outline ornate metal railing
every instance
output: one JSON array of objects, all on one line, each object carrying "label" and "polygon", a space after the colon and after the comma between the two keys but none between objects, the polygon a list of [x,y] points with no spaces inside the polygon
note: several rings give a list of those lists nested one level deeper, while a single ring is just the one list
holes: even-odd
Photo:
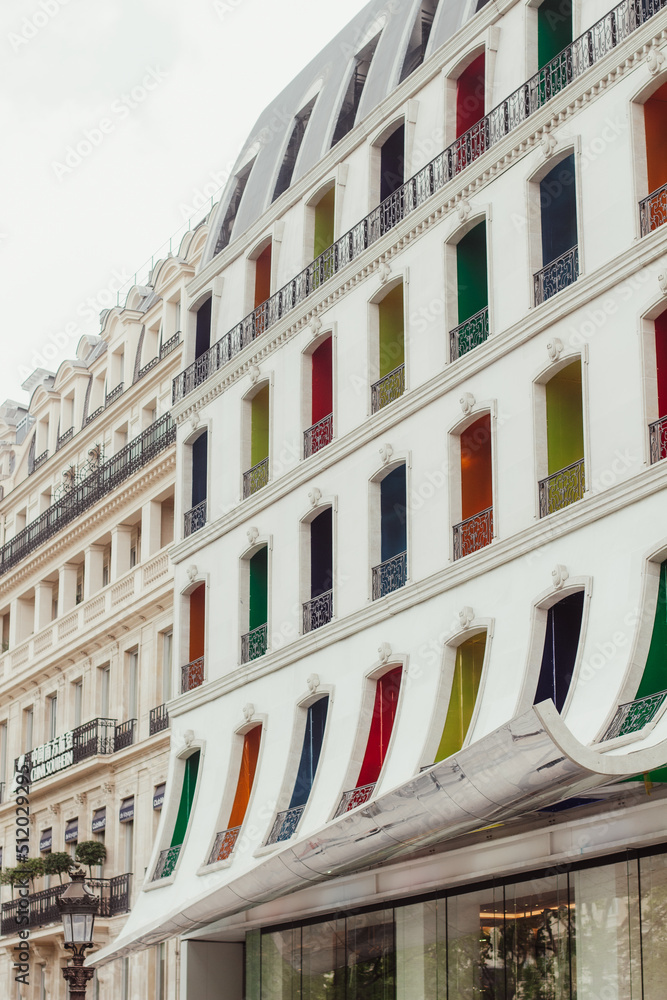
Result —
[{"label": "ornate metal railing", "polygon": [[[57,904],[57,899],[65,890],[66,884],[58,885],[33,893],[22,899],[14,899],[2,904],[0,931],[3,936],[15,934],[26,927],[38,927],[61,922],[61,916]],[[113,917],[117,914],[129,912],[130,900],[131,872],[109,879],[86,878],[86,884],[95,890],[100,899],[98,916],[105,918]],[[29,924],[24,921],[27,915]]]},{"label": "ornate metal railing", "polygon": [[247,663],[265,654],[267,650],[268,638],[268,625],[264,624],[241,636],[241,663]]},{"label": "ornate metal railing", "polygon": [[372,568],[372,600],[383,597],[405,585],[407,578],[407,552],[405,551]]},{"label": "ornate metal railing", "polygon": [[405,373],[404,364],[402,364],[371,386],[371,412],[375,413],[402,395],[405,388]]},{"label": "ornate metal railing", "polygon": [[287,840],[295,833],[305,808],[305,805],[301,805],[279,812],[277,815],[266,843],[271,844]]},{"label": "ornate metal railing", "polygon": [[241,827],[240,826],[217,833],[211,853],[208,860],[209,864],[228,859],[232,852],[237,842]]},{"label": "ornate metal railing", "polygon": [[304,433],[304,458],[307,458],[314,454],[330,443],[333,438],[333,414],[329,414],[307,429]]},{"label": "ornate metal railing", "polygon": [[48,448],[38,456],[34,459],[33,466],[33,472],[46,462],[49,456]]},{"label": "ornate metal railing", "polygon": [[543,517],[568,506],[575,501],[582,499],[585,489],[584,460],[582,459],[540,481],[539,482],[539,516]]},{"label": "ornate metal railing", "polygon": [[138,370],[137,376],[137,380],[141,379],[147,374],[155,367],[160,363],[160,359],[157,355]]},{"label": "ornate metal railing", "polygon": [[168,728],[169,726],[169,717],[165,704],[163,704],[149,711],[149,735],[152,736]]},{"label": "ornate metal railing", "polygon": [[459,559],[489,545],[493,538],[493,506],[453,526],[453,560]]},{"label": "ornate metal railing", "polygon": [[663,705],[667,696],[667,689],[654,694],[619,705],[613,719],[599,742],[601,742],[638,732],[653,720]]},{"label": "ornate metal railing", "polygon": [[650,449],[650,459],[652,464],[661,460],[667,456],[667,415],[654,422],[649,425]]},{"label": "ornate metal railing", "polygon": [[85,423],[86,426],[104,412],[105,406],[101,405],[93,411],[86,416]]},{"label": "ornate metal railing", "polygon": [[173,402],[183,398],[266,330],[301,304],[322,282],[323,261],[327,261],[328,273],[336,274],[406,216],[417,209],[478,157],[518,127],[559,92],[628,37],[634,31],[667,5],[667,0],[623,0],[613,8],[445,150],[439,154],[289,282],[242,320],[203,355],[173,380]]},{"label": "ornate metal railing", "polygon": [[333,613],[333,590],[329,590],[323,594],[308,601],[303,604],[303,632],[305,633],[316,629],[326,624],[331,620]]},{"label": "ornate metal railing", "polygon": [[180,342],[180,331],[179,331],[161,345],[159,356],[160,360],[161,360],[173,351],[177,347]]},{"label": "ornate metal railing", "polygon": [[106,394],[105,398],[105,402],[104,406],[105,408],[111,405],[123,394],[124,388],[124,382],[120,382],[110,393]]},{"label": "ornate metal railing", "polygon": [[62,495],[59,500],[23,529],[12,539],[0,548],[0,575],[6,572],[39,546],[61,530],[73,520],[154,458],[167,447],[176,441],[176,427],[169,414],[165,414],[125,446],[112,458],[100,464],[97,469]]},{"label": "ornate metal railing", "polygon": [[156,881],[162,878],[169,877],[174,871],[181,851],[182,845],[176,845],[160,852],[156,867],[152,877],[152,881]]},{"label": "ornate metal railing", "polygon": [[134,740],[135,729],[137,721],[136,719],[131,719],[115,726],[114,744],[114,748],[116,752],[133,744]]},{"label": "ornate metal railing", "polygon": [[184,537],[188,537],[205,526],[207,517],[207,501],[206,499],[184,514]]},{"label": "ornate metal railing", "polygon": [[579,275],[579,263],[578,246],[575,246],[534,274],[534,301],[536,306],[544,302],[557,293],[575,282]]},{"label": "ornate metal railing", "polygon": [[56,450],[58,450],[62,447],[72,439],[74,435],[74,425],[66,431],[61,435],[58,436],[57,441],[57,446]]},{"label": "ornate metal railing", "polygon": [[181,693],[186,693],[202,685],[204,681],[204,656],[202,656],[186,664],[181,667]]},{"label": "ornate metal railing", "polygon": [[267,457],[244,473],[243,478],[243,498],[245,499],[266,485],[269,480],[269,461]]},{"label": "ornate metal railing", "polygon": [[487,340],[489,333],[489,316],[488,305],[450,331],[450,361],[456,360]]},{"label": "ornate metal railing", "polygon": [[73,741],[73,763],[76,764],[85,759],[98,755],[110,754],[115,751],[115,731],[116,723],[114,719],[104,718],[96,718],[87,723],[75,728],[72,733]]},{"label": "ornate metal railing", "polygon": [[640,222],[640,228],[641,236],[644,237],[667,222],[667,183],[639,202]]},{"label": "ornate metal railing", "polygon": [[370,798],[375,788],[376,782],[346,791],[342,796],[334,817],[334,819],[349,811],[367,802]]}]

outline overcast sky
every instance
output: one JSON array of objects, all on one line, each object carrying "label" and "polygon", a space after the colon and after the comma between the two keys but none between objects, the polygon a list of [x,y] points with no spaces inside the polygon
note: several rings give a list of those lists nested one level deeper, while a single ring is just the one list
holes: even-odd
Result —
[{"label": "overcast sky", "polygon": [[99,333],[99,311],[116,302],[116,288],[134,273],[194,214],[198,222],[213,192],[222,185],[259,112],[365,4],[367,0],[337,0],[329,5],[303,0],[2,0],[0,7],[0,125],[2,132],[0,223],[1,327],[0,399],[29,400],[19,386],[37,365],[55,370],[62,359],[73,356],[81,333]]}]

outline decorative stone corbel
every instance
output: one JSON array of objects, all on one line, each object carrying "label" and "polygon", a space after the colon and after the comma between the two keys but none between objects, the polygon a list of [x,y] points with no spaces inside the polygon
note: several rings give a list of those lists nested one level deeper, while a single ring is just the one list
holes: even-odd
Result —
[{"label": "decorative stone corbel", "polygon": [[393,448],[390,443],[386,443],[379,449],[379,453],[382,460],[383,464],[387,464],[391,458],[393,454]]},{"label": "decorative stone corbel", "polygon": [[49,807],[50,811],[53,816],[58,816],[60,812],[60,807],[61,809],[60,803],[51,803]]},{"label": "decorative stone corbel", "polygon": [[466,629],[469,627],[474,618],[474,612],[472,607],[468,606],[464,606],[459,612],[459,617],[461,628]]},{"label": "decorative stone corbel", "polygon": [[464,392],[459,401],[463,414],[467,416],[471,413],[476,401],[474,395],[469,392]]},{"label": "decorative stone corbel", "polygon": [[658,275],[658,282],[660,290],[663,294],[667,294],[667,269]]},{"label": "decorative stone corbel", "polygon": [[381,284],[385,284],[392,272],[390,266],[384,261],[380,263],[378,270],[378,276]]},{"label": "decorative stone corbel", "polygon": [[557,145],[557,139],[551,132],[545,132],[541,140],[540,146],[544,155],[545,159],[549,159],[553,154]]},{"label": "decorative stone corbel", "polygon": [[186,573],[191,582],[194,582],[198,574],[198,570],[196,564],[192,564],[187,567]]},{"label": "decorative stone corbel", "polygon": [[196,431],[200,423],[200,417],[199,412],[195,410],[191,415],[190,419],[190,423],[192,431]]},{"label": "decorative stone corbel", "polygon": [[556,362],[559,358],[564,348],[563,342],[558,337],[554,337],[547,345],[547,352],[551,362]]},{"label": "decorative stone corbel", "polygon": [[316,673],[312,673],[307,679],[307,685],[310,692],[314,694],[320,686],[320,676]]},{"label": "decorative stone corbel", "polygon": [[391,645],[386,642],[382,642],[378,648],[378,654],[379,658],[382,663],[387,663],[390,657],[392,652]]},{"label": "decorative stone corbel", "polygon": [[259,535],[259,531],[257,527],[251,526],[246,532],[250,546],[253,546],[256,542]]},{"label": "decorative stone corbel", "polygon": [[189,729],[184,732],[183,737],[186,747],[190,747],[194,739],[194,730]]},{"label": "decorative stone corbel", "polygon": [[252,365],[248,370],[248,374],[251,382],[254,385],[260,377],[260,370],[256,365]]},{"label": "decorative stone corbel", "polygon": [[569,575],[567,568],[561,564],[557,564],[555,568],[552,571],[553,587],[558,590],[562,588]]},{"label": "decorative stone corbel", "polygon": [[246,722],[249,722],[253,717],[255,713],[255,707],[253,703],[249,702],[243,706],[243,714]]},{"label": "decorative stone corbel", "polygon": [[104,782],[101,787],[103,791],[106,796],[112,796],[115,790],[115,786],[114,783],[110,782]]},{"label": "decorative stone corbel", "polygon": [[310,333],[312,338],[314,338],[318,336],[322,328],[322,322],[318,315],[314,314],[311,318],[309,322]]},{"label": "decorative stone corbel", "polygon": [[646,63],[652,76],[656,76],[660,72],[661,68],[665,61],[665,56],[654,44],[649,50],[646,56]]},{"label": "decorative stone corbel", "polygon": [[313,507],[317,506],[322,496],[321,490],[317,487],[313,487],[308,493],[308,498],[310,502]]},{"label": "decorative stone corbel", "polygon": [[79,805],[85,805],[87,801],[87,792],[79,792],[74,795],[76,800]]},{"label": "decorative stone corbel", "polygon": [[457,214],[460,222],[464,224],[471,212],[471,207],[469,202],[465,196],[462,196],[457,205]]}]

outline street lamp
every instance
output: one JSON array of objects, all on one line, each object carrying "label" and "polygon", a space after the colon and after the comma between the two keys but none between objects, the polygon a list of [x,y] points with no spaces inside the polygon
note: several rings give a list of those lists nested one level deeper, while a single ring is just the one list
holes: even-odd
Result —
[{"label": "street lamp", "polygon": [[57,905],[60,911],[63,925],[65,948],[73,952],[73,964],[62,969],[63,975],[68,984],[70,1000],[85,1000],[86,986],[94,974],[93,968],[84,968],[85,950],[93,947],[93,929],[95,916],[99,907],[100,899],[92,893],[85,883],[85,872],[80,868],[76,868],[71,874],[71,881],[63,893],[57,899]]}]

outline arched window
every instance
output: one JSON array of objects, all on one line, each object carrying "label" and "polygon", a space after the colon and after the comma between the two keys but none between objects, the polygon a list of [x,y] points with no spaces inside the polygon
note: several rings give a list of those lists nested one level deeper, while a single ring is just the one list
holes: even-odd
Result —
[{"label": "arched window", "polygon": [[640,217],[641,235],[644,236],[656,229],[667,221],[667,83],[665,83],[644,103],[644,122],[646,149],[648,196],[640,202]]},{"label": "arched window", "polygon": [[268,548],[265,544],[248,561],[249,580],[248,585],[248,632],[242,636],[241,645],[241,662],[246,663],[264,654],[267,650],[268,632]]},{"label": "arched window", "polygon": [[650,423],[649,428],[651,464],[667,457],[667,309],[654,320],[655,372],[658,419]]},{"label": "arched window", "polygon": [[584,446],[581,361],[577,360],[557,372],[546,384],[546,417],[548,476],[539,482],[539,509],[541,517],[554,512],[582,498],[585,489]]},{"label": "arched window", "polygon": [[547,623],[543,653],[539,677],[534,701],[535,705],[549,698],[553,701],[558,711],[562,712],[571,684],[580,637],[584,602],[584,591],[568,595],[547,610]]},{"label": "arched window", "polygon": [[441,739],[435,757],[436,763],[458,752],[463,746],[466,740],[477,700],[483,668],[487,637],[486,632],[481,632],[462,642],[456,649],[456,657],[447,713]]},{"label": "arched window", "polygon": [[485,55],[482,51],[463,71],[457,79],[456,92],[456,140],[453,153],[454,158],[453,167],[455,173],[461,171],[483,153],[486,148],[486,125],[484,121],[485,107]]},{"label": "arched window", "polygon": [[295,832],[304,810],[311,792],[320,759],[329,705],[329,696],[324,696],[308,707],[306,714],[306,723],[298,770],[291,798],[287,810],[278,813],[267,843],[273,843],[289,839]]},{"label": "arched window", "polygon": [[227,824],[227,829],[217,833],[213,848],[207,863],[210,864],[227,859],[233,851],[245,819],[254,783],[261,742],[262,728],[260,724],[247,731],[243,738],[243,745],[239,770],[234,797]]},{"label": "arched window", "polygon": [[187,537],[201,528],[205,525],[207,517],[208,435],[205,430],[191,445],[191,506],[184,516],[184,536]]},{"label": "arched window", "polygon": [[456,246],[456,279],[458,322],[457,327],[450,331],[450,360],[454,361],[486,340],[489,333],[489,311],[486,222],[482,221],[464,235]]},{"label": "arched window", "polygon": [[309,525],[310,559],[310,599],[303,604],[303,632],[309,632],[329,622],[333,613],[333,509],[329,507],[312,520]]},{"label": "arched window", "polygon": [[243,475],[243,494],[244,500],[267,484],[269,477],[270,410],[270,387],[268,381],[258,389],[249,401],[250,445],[249,449],[250,467]]},{"label": "arched window", "polygon": [[570,154],[556,165],[539,183],[539,192],[542,266],[534,275],[534,301],[537,306],[578,279],[579,273],[579,254],[578,245],[576,180],[574,154]]},{"label": "arched window", "polygon": [[311,409],[310,416],[312,424],[304,433],[304,458],[308,458],[330,443],[333,438],[333,398],[332,337],[328,336],[309,356]]},{"label": "arched window", "polygon": [[376,305],[378,330],[377,353],[377,370],[380,378],[371,386],[371,412],[374,413],[401,396],[405,388],[405,352],[403,283],[401,282],[388,292]]},{"label": "arched window", "polygon": [[460,449],[461,501],[461,522],[453,527],[453,555],[456,560],[490,544],[493,538],[492,446],[490,413],[485,413],[462,431],[459,438]]},{"label": "arched window", "polygon": [[188,756],[185,763],[178,810],[169,847],[161,851],[153,877],[153,881],[170,876],[175,869],[189,825],[200,766],[200,751],[198,750]]},{"label": "arched window", "polygon": [[203,582],[189,594],[188,601],[189,631],[189,662],[181,667],[181,692],[185,693],[201,685],[204,679],[206,619],[206,587]]},{"label": "arched window", "polygon": [[380,564],[372,568],[372,596],[374,600],[387,595],[405,584],[407,577],[407,508],[406,485],[406,467],[402,463],[386,475],[379,484],[380,545]]}]

